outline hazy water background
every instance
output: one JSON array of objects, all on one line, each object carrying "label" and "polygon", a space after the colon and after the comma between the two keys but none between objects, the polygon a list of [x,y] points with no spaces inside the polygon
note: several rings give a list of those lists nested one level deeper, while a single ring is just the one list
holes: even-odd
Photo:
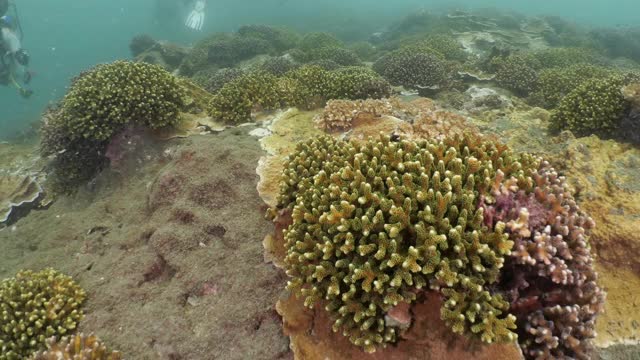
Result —
[{"label": "hazy water background", "polygon": [[[98,63],[129,57],[128,41],[136,34],[147,33],[156,38],[189,44],[212,31],[234,31],[239,25],[255,23],[286,25],[299,30],[335,30],[357,35],[374,31],[413,11],[443,6],[466,9],[490,7],[513,10],[526,14],[544,14],[557,15],[580,22],[603,26],[633,25],[640,26],[640,0],[599,1],[591,0],[544,0],[540,1],[520,0],[472,0],[455,2],[404,0],[237,0],[232,1],[208,0],[206,25],[201,33],[187,32],[182,25],[184,15],[178,0],[15,0],[25,34],[24,46],[31,54],[31,69],[37,73],[31,85],[35,93],[30,99],[22,99],[12,87],[0,87],[0,139],[7,138],[36,121],[47,104],[55,101],[64,95],[70,78]],[[162,16],[156,11],[159,2],[176,7],[171,13],[176,16]]]}]

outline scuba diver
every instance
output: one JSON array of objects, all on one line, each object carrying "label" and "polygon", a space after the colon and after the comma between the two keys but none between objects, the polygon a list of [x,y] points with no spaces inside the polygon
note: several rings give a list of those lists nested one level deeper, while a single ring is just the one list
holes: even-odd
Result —
[{"label": "scuba diver", "polygon": [[[8,0],[0,0],[0,84],[5,85],[13,84],[18,90],[21,96],[27,98],[31,96],[33,92],[29,89],[25,87],[31,80],[31,74],[27,69],[29,61],[29,56],[25,50],[21,47],[22,30],[17,15],[17,11],[14,4],[9,4]],[[7,14],[11,5],[13,9],[14,16]]]},{"label": "scuba diver", "polygon": [[206,0],[156,0],[156,17],[159,24],[165,25],[170,22],[173,22],[176,18],[176,14],[181,12],[186,8],[188,13],[186,19],[183,23],[188,29],[199,31],[202,29],[204,23],[205,15]]},{"label": "scuba diver", "polygon": [[204,23],[205,15],[206,0],[195,0],[197,1],[192,1],[193,7],[191,11],[187,17],[185,24],[185,26],[191,29],[199,31],[201,30]]}]

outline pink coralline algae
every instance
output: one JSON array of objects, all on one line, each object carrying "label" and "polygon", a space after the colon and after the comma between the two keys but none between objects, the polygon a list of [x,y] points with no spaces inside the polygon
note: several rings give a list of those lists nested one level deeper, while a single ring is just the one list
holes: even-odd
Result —
[{"label": "pink coralline algae", "polygon": [[525,192],[514,180],[497,181],[489,196],[481,196],[479,206],[484,209],[484,218],[486,226],[494,226],[499,222],[504,223],[514,245],[511,255],[506,260],[502,277],[493,291],[503,294],[510,302],[509,312],[517,317],[519,342],[527,359],[588,359],[590,348],[589,340],[595,337],[595,319],[602,310],[605,295],[596,282],[597,278],[587,240],[589,231],[594,227],[594,221],[580,210],[569,190],[564,178],[560,176],[545,162],[541,162],[538,172],[532,175],[534,191]]},{"label": "pink coralline algae", "polygon": [[143,128],[132,126],[127,126],[110,140],[105,152],[105,157],[108,158],[111,168],[117,171],[122,165],[127,156],[136,151],[143,141],[143,135],[145,130]]}]

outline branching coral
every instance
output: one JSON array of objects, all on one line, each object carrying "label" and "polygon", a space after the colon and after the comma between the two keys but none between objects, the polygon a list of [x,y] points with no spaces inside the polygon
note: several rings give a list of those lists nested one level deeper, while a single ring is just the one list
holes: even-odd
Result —
[{"label": "branching coral", "polygon": [[593,321],[602,308],[603,293],[597,286],[586,236],[593,223],[575,204],[565,182],[546,162],[527,154],[514,155],[506,146],[467,135],[463,137],[424,141],[395,140],[382,136],[377,140],[347,142],[325,137],[301,143],[285,165],[278,204],[271,214],[291,214],[292,223],[284,231],[288,288],[303,298],[307,307],[322,306],[334,319],[333,331],[340,331],[355,344],[369,351],[396,340],[407,320],[400,326],[391,314],[400,306],[413,303],[417,293],[428,288],[443,295],[441,317],[454,332],[468,335],[489,343],[519,340],[527,358],[585,358],[593,331]]},{"label": "branching coral", "polygon": [[245,37],[234,34],[225,34],[214,41],[208,44],[207,57],[207,63],[222,67],[231,67],[239,62],[253,57],[259,54],[265,54],[274,53],[268,41],[254,37]]},{"label": "branching coral", "polygon": [[254,110],[267,109],[275,109],[280,107],[282,97],[278,90],[278,78],[267,73],[258,71],[246,74],[231,82],[226,84],[222,88],[212,99],[209,110],[210,115],[215,118],[230,123],[239,123],[250,119],[251,112]]},{"label": "branching coral", "polygon": [[537,90],[532,94],[532,98],[536,100],[540,105],[549,108],[553,108],[557,106],[564,97],[587,80],[595,78],[601,79],[611,75],[611,71],[605,68],[592,65],[582,64],[577,64],[566,67],[557,67],[541,70],[539,74]]},{"label": "branching coral", "polygon": [[150,128],[158,128],[173,125],[177,122],[179,112],[185,105],[185,92],[183,88],[173,76],[159,66],[141,63],[118,61],[110,64],[99,65],[90,71],[84,73],[74,80],[69,91],[62,101],[59,109],[50,112],[43,117],[41,152],[44,156],[56,155],[53,163],[55,188],[62,192],[69,192],[77,185],[93,176],[104,164],[104,150],[110,138],[130,123]]},{"label": "branching coral", "polygon": [[76,80],[62,101],[61,115],[71,138],[76,139],[81,138],[97,140],[106,140],[127,123],[134,122],[153,128],[158,128],[175,124],[178,119],[178,113],[184,105],[184,92],[174,77],[159,66],[142,63],[136,63],[124,61],[117,61],[111,64],[99,65]]},{"label": "branching coral", "polygon": [[568,129],[575,132],[579,135],[587,135],[595,133],[609,135],[615,132],[621,120],[629,109],[629,104],[624,98],[621,89],[627,82],[626,76],[614,75],[604,79],[593,79],[585,82],[572,91],[559,103],[558,108],[551,114],[552,127],[556,129]]},{"label": "branching coral", "polygon": [[282,52],[295,47],[300,41],[299,36],[294,32],[288,29],[264,25],[246,25],[240,27],[237,32],[241,37],[259,39],[268,43],[272,47],[275,52]]},{"label": "branching coral", "polygon": [[492,65],[496,70],[496,74],[495,81],[501,86],[512,91],[518,95],[523,96],[527,95],[536,89],[538,81],[538,74],[531,62],[526,56],[519,54],[512,54],[505,57],[497,57],[492,60]]},{"label": "branching coral", "polygon": [[416,290],[428,287],[441,290],[446,299],[442,309],[443,318],[455,332],[475,334],[485,341],[514,340],[515,318],[507,313],[508,303],[499,295],[490,293],[488,287],[498,279],[499,271],[512,246],[502,226],[484,229],[482,211],[475,206],[477,193],[489,187],[497,167],[524,181],[522,166],[507,150],[470,138],[433,142],[391,141],[388,136],[361,144],[323,138],[300,144],[284,171],[279,207],[292,209],[293,224],[285,231],[287,273],[291,278],[289,287],[305,298],[307,307],[322,303],[335,319],[334,331],[341,331],[356,344],[371,352],[379,345],[395,341],[398,329],[385,323],[384,315],[399,303],[415,301]]},{"label": "branching coral", "polygon": [[120,352],[107,350],[106,346],[94,335],[85,336],[84,334],[78,334],[73,336],[64,337],[57,341],[55,337],[47,340],[47,350],[39,352],[30,358],[30,360],[58,360],[62,359],[75,360],[122,360]]},{"label": "branching coral", "polygon": [[386,80],[370,69],[365,67],[347,67],[336,70],[332,73],[334,78],[331,94],[328,96],[333,99],[377,99],[389,97],[391,93],[391,86]]},{"label": "branching coral", "polygon": [[209,110],[210,115],[225,122],[236,123],[248,120],[252,111],[275,109],[287,106],[295,106],[305,108],[313,108],[324,105],[328,99],[361,99],[389,97],[391,90],[390,85],[373,71],[363,67],[355,67],[345,68],[332,72],[327,71],[317,66],[310,66],[306,65],[290,71],[280,78],[265,72],[258,71],[247,74],[225,85],[213,98]]},{"label": "branching coral", "polygon": [[264,71],[276,76],[281,76],[297,67],[295,63],[289,59],[285,57],[273,57],[268,59],[267,59],[259,65],[259,70]]},{"label": "branching coral", "polygon": [[595,337],[595,318],[603,310],[604,292],[598,287],[587,238],[589,231],[594,225],[593,221],[580,210],[570,192],[564,178],[559,176],[546,162],[542,162],[537,171],[533,173],[534,191],[526,191],[512,180],[494,186],[490,196],[481,198],[486,226],[494,226],[499,222],[506,223],[507,231],[515,243],[513,251],[505,263],[505,270],[498,286],[510,303],[509,312],[517,317],[519,341],[525,355],[533,359],[564,358],[589,359],[589,339]]},{"label": "branching coral", "polygon": [[332,92],[334,79],[331,72],[328,71],[317,65],[306,65],[296,69],[295,69],[284,75],[286,77],[293,79],[304,85],[308,90],[311,96],[318,97],[325,99],[329,98]]},{"label": "branching coral", "polygon": [[307,62],[312,61],[326,60],[335,62],[339,65],[346,66],[352,66],[359,65],[361,62],[360,58],[353,51],[341,47],[331,46],[325,47],[318,47],[310,50],[306,52],[305,58]]},{"label": "branching coral", "polygon": [[446,86],[452,74],[449,66],[439,53],[424,47],[418,46],[412,46],[396,50],[382,57],[374,64],[373,69],[389,81],[392,85],[401,86],[412,89],[436,90]]},{"label": "branching coral", "polygon": [[193,81],[204,88],[206,90],[213,94],[217,93],[224,85],[240,77],[245,73],[242,69],[236,68],[224,68],[220,69],[214,68],[211,69],[200,71],[193,76]]},{"label": "branching coral", "polygon": [[431,49],[443,55],[446,59],[451,60],[464,62],[468,57],[468,53],[464,51],[464,50],[460,43],[454,38],[450,36],[442,34],[433,34],[424,36],[423,35],[403,41],[403,45],[411,45],[415,46],[417,45]]},{"label": "branching coral", "polygon": [[301,40],[299,47],[302,51],[307,52],[317,48],[334,47],[342,47],[343,43],[332,35],[328,33],[320,32],[312,32],[304,35]]},{"label": "branching coral", "polygon": [[376,52],[377,54],[377,49],[371,43],[364,41],[360,41],[349,45],[349,49],[355,53],[359,58],[365,61],[371,61],[375,60]]},{"label": "branching coral", "polygon": [[209,66],[208,61],[208,57],[209,47],[227,38],[229,36],[223,33],[215,33],[204,38],[196,42],[180,66],[180,75],[191,76],[199,71],[206,69]]},{"label": "branching coral", "polygon": [[52,269],[47,269],[39,272],[27,271],[20,271],[14,278],[3,280],[0,284],[0,360],[14,360],[23,359],[35,352],[44,348],[46,339],[52,336],[62,336],[76,329],[79,321],[83,315],[81,307],[86,297],[85,292],[69,277],[61,274]]},{"label": "branching coral", "polygon": [[544,68],[561,67],[566,67],[577,64],[597,64],[599,61],[597,54],[593,50],[584,48],[567,48],[562,47],[558,48],[552,48],[535,51],[528,55],[531,58],[530,63],[538,66],[538,69]]}]

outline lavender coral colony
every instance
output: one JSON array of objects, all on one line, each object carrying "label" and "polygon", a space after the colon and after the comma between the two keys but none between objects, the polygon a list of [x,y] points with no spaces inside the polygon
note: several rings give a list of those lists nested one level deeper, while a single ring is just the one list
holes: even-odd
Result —
[{"label": "lavender coral colony", "polygon": [[322,306],[333,318],[333,330],[341,332],[368,353],[398,340],[403,328],[391,320],[390,311],[402,304],[417,302],[424,291],[436,291],[442,295],[441,317],[454,332],[474,337],[486,343],[518,341],[526,357],[532,359],[561,358],[588,358],[589,339],[594,337],[594,320],[602,308],[604,293],[598,287],[587,240],[588,233],[594,224],[577,206],[564,180],[545,162],[529,154],[514,154],[506,146],[472,136],[426,141],[396,140],[386,136],[361,142],[338,140],[327,136],[300,143],[285,165],[278,204],[271,214],[291,215],[292,223],[284,232],[288,286],[309,307]]}]

